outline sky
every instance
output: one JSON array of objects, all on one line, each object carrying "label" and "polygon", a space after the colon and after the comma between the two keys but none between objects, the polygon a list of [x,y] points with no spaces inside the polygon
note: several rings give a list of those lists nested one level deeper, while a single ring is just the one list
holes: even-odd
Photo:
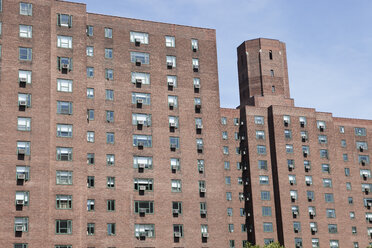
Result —
[{"label": "sky", "polygon": [[87,12],[119,16],[154,21],[217,29],[217,49],[221,107],[234,108],[239,105],[239,94],[236,61],[236,49],[243,41],[260,37],[276,39],[286,43],[291,96],[295,101],[295,106],[314,108],[318,111],[333,113],[333,116],[366,119],[372,119],[372,78],[369,74],[372,70],[372,36],[371,21],[372,1],[367,0],[213,0],[72,0],[72,2],[79,2],[87,4]]}]

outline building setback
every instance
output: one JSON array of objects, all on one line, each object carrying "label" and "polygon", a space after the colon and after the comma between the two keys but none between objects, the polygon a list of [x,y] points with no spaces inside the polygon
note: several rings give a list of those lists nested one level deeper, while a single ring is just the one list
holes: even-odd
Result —
[{"label": "building setback", "polygon": [[372,121],[336,118],[331,114],[294,106],[294,101],[290,98],[285,44],[276,40],[257,39],[244,42],[238,49],[240,105],[237,109],[220,109],[215,30],[87,13],[85,4],[51,0],[0,0],[0,49],[1,53],[0,96],[0,189],[1,193],[0,210],[0,247],[27,248],[40,247],[63,248],[87,248],[220,247],[239,248],[247,242],[262,244],[278,241],[288,247],[364,247],[372,242],[371,177],[368,145]]}]

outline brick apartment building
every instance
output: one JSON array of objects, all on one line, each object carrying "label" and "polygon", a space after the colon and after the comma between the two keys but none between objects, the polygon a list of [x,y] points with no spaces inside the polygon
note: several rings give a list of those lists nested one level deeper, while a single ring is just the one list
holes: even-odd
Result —
[{"label": "brick apartment building", "polygon": [[371,241],[372,199],[369,195],[371,177],[367,144],[372,121],[336,118],[329,113],[320,113],[315,110],[295,107],[289,93],[285,45],[277,40],[259,39],[245,42],[237,49],[241,106],[236,109],[220,109],[215,30],[87,13],[85,4],[51,0],[0,0],[0,43],[1,47],[0,108],[0,172],[2,199],[0,203],[0,247],[28,248],[37,247],[65,248],[162,247],[242,247],[246,241],[261,244],[278,241],[290,247],[364,247]]}]

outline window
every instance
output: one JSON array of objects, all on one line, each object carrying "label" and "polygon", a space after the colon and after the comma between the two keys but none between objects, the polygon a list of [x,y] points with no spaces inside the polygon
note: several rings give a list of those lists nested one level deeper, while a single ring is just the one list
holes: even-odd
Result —
[{"label": "window", "polygon": [[134,210],[136,214],[140,214],[142,213],[149,214],[153,214],[154,212],[154,202],[152,201],[135,201],[134,208],[135,206]]},{"label": "window", "polygon": [[180,148],[180,144],[179,137],[169,137],[170,147],[172,149],[178,149]]},{"label": "window", "polygon": [[30,131],[31,129],[31,118],[22,117],[18,117],[17,120],[17,130],[22,131]]},{"label": "window", "polygon": [[107,187],[110,188],[115,188],[115,177],[107,177]]},{"label": "window", "polygon": [[363,128],[356,127],[355,129],[354,127],[355,135],[358,136],[366,136],[366,130],[367,129]]},{"label": "window", "polygon": [[293,202],[298,199],[298,195],[296,190],[291,190],[290,193],[291,201]]},{"label": "window", "polygon": [[95,181],[95,177],[93,176],[87,176],[87,187],[90,188],[94,188]]},{"label": "window", "polygon": [[95,154],[93,153],[88,153],[87,156],[87,164],[90,165],[94,165],[95,163]]},{"label": "window", "polygon": [[302,146],[302,149],[304,157],[307,157],[309,155],[310,151],[310,150],[309,146]]},{"label": "window", "polygon": [[182,214],[182,202],[172,202],[172,212],[175,214]]},{"label": "window", "polygon": [[17,141],[17,154],[21,155],[22,154],[28,156],[30,155],[30,142],[26,141]]},{"label": "window", "polygon": [[88,199],[87,202],[87,211],[94,211],[95,207],[95,200],[93,199]]},{"label": "window", "polygon": [[229,161],[225,161],[224,164],[224,169],[226,170],[230,170],[230,162]]},{"label": "window", "polygon": [[352,190],[352,187],[350,182],[346,182],[346,190]]},{"label": "window", "polygon": [[293,153],[294,149],[293,151],[293,145],[289,144],[286,144],[286,153]]},{"label": "window", "polygon": [[72,92],[73,81],[72,80],[62,79],[57,79],[57,91],[60,92]]},{"label": "window", "polygon": [[109,166],[114,166],[115,164],[115,155],[113,154],[106,154],[106,164]]},{"label": "window", "polygon": [[153,164],[152,159],[152,157],[148,157],[134,156],[133,159],[133,168],[139,168],[143,167],[147,169],[152,169]]},{"label": "window", "polygon": [[294,170],[295,166],[295,161],[292,159],[287,159],[288,170],[290,171]]},{"label": "window", "polygon": [[317,121],[317,128],[320,129],[318,130],[322,132],[323,131],[326,129],[326,122],[324,121]]},{"label": "window", "polygon": [[269,183],[269,177],[267,176],[261,176],[263,175],[259,176],[259,183],[262,185],[268,185]]},{"label": "window", "polygon": [[284,126],[288,126],[291,122],[291,120],[290,116],[286,115],[285,116],[284,114],[283,119]]},{"label": "window", "polygon": [[234,232],[234,224],[228,224],[228,230],[230,233]]},{"label": "window", "polygon": [[338,240],[330,240],[330,248],[338,248],[339,246],[339,244]]},{"label": "window", "polygon": [[71,171],[56,171],[56,184],[59,185],[71,185],[72,183],[72,178],[73,172]]},{"label": "window", "polygon": [[199,70],[199,66],[200,68],[199,63],[199,59],[195,58],[193,58],[192,61],[193,70],[194,72],[198,72]]},{"label": "window", "polygon": [[239,125],[239,118],[234,118],[233,121],[234,125],[237,126]]},{"label": "window", "polygon": [[58,147],[56,148],[57,156],[57,160],[60,161],[72,161],[72,148],[64,147]]},{"label": "window", "polygon": [[345,134],[345,130],[344,126],[339,126],[339,132],[343,134],[344,132]]},{"label": "window", "polygon": [[349,212],[349,215],[350,219],[354,219],[355,217],[355,212]]},{"label": "window", "polygon": [[312,185],[313,179],[312,181],[312,176],[305,176],[305,182],[307,186],[308,186]]},{"label": "window", "polygon": [[238,185],[242,185],[243,183],[243,181],[241,177],[238,177]]},{"label": "window", "polygon": [[326,209],[326,214],[327,218],[336,218],[335,209]]},{"label": "window", "polygon": [[266,146],[262,145],[257,145],[257,153],[263,155],[267,154],[266,153]]},{"label": "window", "polygon": [[230,185],[231,183],[231,177],[225,177],[225,184]]},{"label": "window", "polygon": [[94,27],[90,25],[89,24],[86,28],[87,37],[88,36],[93,36],[94,32]]},{"label": "window", "polygon": [[199,47],[198,44],[198,40],[196,39],[191,39],[191,47],[194,52],[198,51]]},{"label": "window", "polygon": [[19,36],[22,38],[32,38],[32,26],[26,25],[19,25]]},{"label": "window", "polygon": [[32,71],[20,70],[18,72],[18,81],[21,82],[19,83],[24,82],[28,84],[31,84],[32,80]]},{"label": "window", "polygon": [[72,114],[72,102],[58,101],[57,102],[57,114],[61,114],[70,115]]},{"label": "window", "polygon": [[148,44],[149,42],[148,35],[147,33],[137,32],[132,32],[134,31],[130,32],[130,42],[135,43],[137,47],[138,46],[141,44]]},{"label": "window", "polygon": [[28,232],[28,230],[29,222],[28,217],[15,217],[14,222],[15,229],[16,231],[19,230],[22,232]]},{"label": "window", "polygon": [[303,127],[305,127],[307,124],[307,118],[302,116],[300,117],[299,118],[300,126]]},{"label": "window", "polygon": [[61,48],[65,48],[72,49],[72,37],[68,36],[57,36],[57,47]]},{"label": "window", "polygon": [[94,109],[88,109],[87,112],[87,120],[89,121],[94,120]]},{"label": "window", "polygon": [[324,179],[323,180],[323,187],[330,188],[332,188],[332,179],[326,178]]},{"label": "window", "polygon": [[107,200],[107,211],[115,211],[115,200]]},{"label": "window", "polygon": [[223,125],[227,125],[227,118],[226,117],[222,117],[221,120],[221,124]]},{"label": "window", "polygon": [[174,171],[180,171],[181,167],[180,169],[180,159],[178,158],[171,158],[170,161],[171,170]]},{"label": "window", "polygon": [[348,204],[351,205],[353,204],[353,197],[348,197]]},{"label": "window", "polygon": [[348,154],[343,154],[343,161],[346,161],[344,162],[348,161]]},{"label": "window", "polygon": [[301,231],[301,226],[300,222],[293,222],[293,228],[295,233],[297,233]]},{"label": "window", "polygon": [[113,49],[111,48],[105,48],[105,58],[108,59],[112,59],[113,57]]},{"label": "window", "polygon": [[261,200],[270,200],[270,192],[268,191],[261,191]]},{"label": "window", "polygon": [[181,184],[181,180],[172,179],[171,182],[171,191],[174,192],[181,192],[182,190]]},{"label": "window", "polygon": [[[151,126],[151,121],[152,117],[151,114],[144,114],[136,113],[132,113],[132,125],[136,125]],[[172,117],[172,121],[176,121],[178,122],[178,118],[174,117],[173,119]],[[169,122],[171,121],[171,117],[169,117]],[[178,127],[178,123],[177,124]]]},{"label": "window", "polygon": [[258,160],[258,168],[261,170],[267,170],[267,161],[265,160]]},{"label": "window", "polygon": [[264,222],[263,225],[263,231],[266,232],[273,232],[273,224],[270,222]]},{"label": "window", "polygon": [[300,134],[301,134],[301,138],[302,142],[306,142],[308,139],[308,132],[306,131],[301,131]]},{"label": "window", "polygon": [[267,216],[271,216],[272,214],[271,207],[263,206],[262,209],[262,216],[266,217]]},{"label": "window", "polygon": [[[193,78],[193,81],[194,89],[198,89],[196,90],[200,89],[200,78]],[[196,93],[198,93],[197,91]]]},{"label": "window", "polygon": [[328,159],[329,157],[328,150],[326,149],[321,149],[320,152],[320,157],[322,158],[324,158]]},{"label": "window", "polygon": [[327,144],[327,136],[325,135],[318,135],[318,140],[319,144]]},{"label": "window", "polygon": [[29,192],[27,191],[16,191],[15,198],[15,204],[17,205],[28,206],[29,204]]},{"label": "window", "polygon": [[356,141],[356,146],[357,150],[359,150],[361,152],[368,150],[368,146],[367,142],[361,141]]},{"label": "window", "polygon": [[256,139],[260,140],[264,140],[265,138],[265,132],[261,130],[257,130],[256,133]]},{"label": "window", "polygon": [[228,155],[229,153],[229,148],[227,146],[223,146],[223,154]]},{"label": "window", "polygon": [[337,233],[337,225],[335,224],[328,224],[328,229],[329,233]]},{"label": "window", "polygon": [[290,130],[286,130],[288,129],[284,130],[284,135],[286,139],[292,139],[292,131]]},{"label": "window", "polygon": [[231,201],[232,199],[232,193],[230,192],[226,192],[226,199],[227,201]]},{"label": "window", "polygon": [[113,123],[114,121],[114,111],[106,111],[106,121],[109,123]]},{"label": "window", "polygon": [[137,52],[132,52],[130,53],[131,57],[131,62],[134,63],[139,66],[142,64],[149,64],[149,56],[151,56],[147,53]]},{"label": "window", "polygon": [[155,225],[151,224],[135,224],[135,237],[139,238],[141,237],[154,238],[155,236]]},{"label": "window", "polygon": [[262,116],[255,116],[254,119],[256,125],[263,125],[264,123],[264,117]]},{"label": "window", "polygon": [[288,175],[290,185],[295,185],[296,183],[296,175]]},{"label": "window", "polygon": [[[14,248],[28,248],[28,244],[26,243],[15,243],[14,246]],[[62,247],[55,247],[58,248],[71,248],[71,246],[69,247],[65,246],[67,247],[63,246],[60,246]],[[0,2],[0,7],[1,5],[1,0]]]},{"label": "window", "polygon": [[30,167],[28,166],[16,166],[16,170],[17,180],[21,180],[22,179],[26,181],[28,181],[30,178]]},{"label": "window", "polygon": [[274,77],[274,70],[270,70],[270,73],[271,77]]},{"label": "window", "polygon": [[334,197],[332,193],[326,193],[324,194],[325,198],[325,202],[332,203],[334,202]]},{"label": "window", "polygon": [[55,226],[56,230],[55,229],[56,234],[72,234],[72,220],[56,220],[55,222]]},{"label": "window", "polygon": [[94,55],[94,47],[92,46],[87,46],[86,49],[86,55],[89,57],[93,57]]},{"label": "window", "polygon": [[106,67],[105,72],[105,79],[108,80],[114,80],[114,73],[113,69],[107,69]]},{"label": "window", "polygon": [[112,37],[113,33],[112,35],[113,31],[111,28],[105,28],[105,38],[112,38]]},{"label": "window", "polygon": [[370,162],[369,156],[367,155],[358,155],[358,162],[362,165],[369,164]]},{"label": "window", "polygon": [[228,136],[227,131],[223,131],[222,134],[222,138],[223,140],[227,140],[228,138]]},{"label": "window", "polygon": [[350,176],[350,169],[348,168],[344,168],[345,176],[348,176],[346,177]]},{"label": "window", "polygon": [[92,67],[87,67],[87,77],[89,78],[93,78],[94,76],[94,68]]},{"label": "window", "polygon": [[68,124],[57,124],[57,137],[72,137],[72,130],[73,126]]},{"label": "window", "polygon": [[341,140],[341,147],[345,148],[347,145],[346,140]]},{"label": "window", "polygon": [[233,216],[233,209],[231,208],[227,208],[227,216]]},{"label": "window", "polygon": [[234,138],[235,140],[239,140],[239,133],[238,132],[234,132]]},{"label": "window", "polygon": [[58,26],[67,27],[71,28],[72,26],[72,17],[71,15],[63,14],[57,14],[57,24]]},{"label": "window", "polygon": [[116,235],[116,229],[115,231],[116,227],[116,224],[114,223],[108,223],[107,226],[107,234],[110,236]]},{"label": "window", "polygon": [[32,16],[32,4],[30,3],[25,3],[21,2],[20,5],[20,15],[23,15]]},{"label": "window", "polygon": [[114,91],[112,90],[105,89],[107,90],[105,90],[106,94],[106,100],[113,101],[114,99]]},{"label": "window", "polygon": [[149,85],[150,83],[150,75],[149,73],[137,72],[131,72],[131,82],[134,84],[138,84]]},{"label": "window", "polygon": [[114,144],[115,140],[115,134],[112,132],[107,132],[106,135],[106,143],[109,144]]},{"label": "window", "polygon": [[137,93],[133,92],[132,95],[132,104],[136,104],[149,105],[151,104],[151,99],[150,94],[142,93]]},{"label": "window", "polygon": [[30,61],[32,60],[32,48],[19,47],[19,60]]},{"label": "window", "polygon": [[94,89],[92,88],[87,88],[87,98],[93,99],[94,97]]},{"label": "window", "polygon": [[176,66],[176,57],[174,56],[166,56],[166,60],[167,68],[170,69],[175,68]]},{"label": "window", "polygon": [[165,43],[166,47],[175,47],[175,37],[171,36],[165,36]]},{"label": "window", "polygon": [[87,235],[94,235],[95,231],[95,224],[93,223],[87,223]]},{"label": "window", "polygon": [[204,173],[205,169],[204,162],[204,160],[197,160],[198,172],[200,173]]},{"label": "window", "polygon": [[322,164],[322,172],[325,173],[329,173],[330,175],[330,165],[328,164]]}]

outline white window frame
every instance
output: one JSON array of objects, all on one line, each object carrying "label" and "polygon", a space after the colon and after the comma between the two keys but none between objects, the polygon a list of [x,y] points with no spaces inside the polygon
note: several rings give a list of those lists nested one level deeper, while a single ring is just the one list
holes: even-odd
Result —
[{"label": "white window frame", "polygon": [[166,47],[175,47],[175,37],[173,36],[165,36],[165,43]]},{"label": "white window frame", "polygon": [[24,38],[32,38],[32,26],[30,25],[19,25],[19,37]]},{"label": "white window frame", "polygon": [[72,49],[72,37],[70,36],[66,36],[58,35],[57,38],[57,47],[61,48]]},{"label": "white window frame", "polygon": [[142,44],[149,44],[148,33],[140,32],[131,31],[130,34],[130,42],[135,43],[133,42],[138,41]]},{"label": "white window frame", "polygon": [[60,92],[67,92],[71,93],[73,90],[73,80],[63,79],[57,79],[57,91]]}]

